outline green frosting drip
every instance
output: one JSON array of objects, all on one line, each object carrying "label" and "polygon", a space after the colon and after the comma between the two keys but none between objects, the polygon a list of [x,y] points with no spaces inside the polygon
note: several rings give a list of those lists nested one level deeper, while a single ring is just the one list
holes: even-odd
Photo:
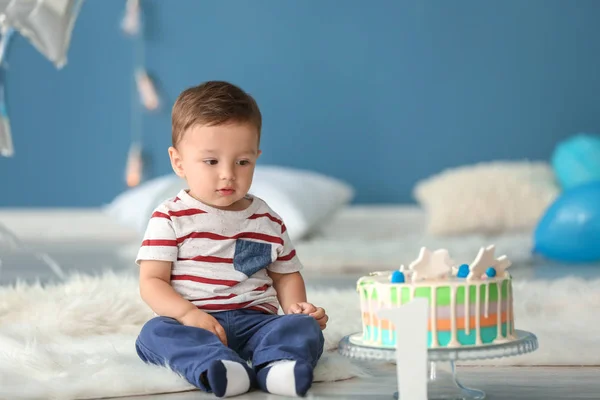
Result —
[{"label": "green frosting drip", "polygon": [[[476,285],[478,284],[469,284],[469,303],[476,303],[476,296],[477,286],[479,286],[479,295],[481,304],[484,304],[488,287],[490,291],[488,301],[498,301],[498,287],[497,283]],[[384,299],[390,301],[394,304],[398,304],[397,299],[401,295],[401,303],[404,304],[410,301],[411,287],[398,284],[382,291],[385,296],[389,291],[391,295],[391,299]],[[439,306],[451,305],[451,287],[445,286],[438,286],[436,289],[436,304]],[[378,300],[379,295],[377,286],[372,282],[360,282],[359,287],[362,297],[367,298],[368,292],[367,287],[373,286],[371,300]],[[432,287],[416,287],[414,296],[430,299]],[[459,286],[456,290],[456,304],[465,304],[466,294],[465,286]],[[506,279],[501,283],[502,299],[506,299],[510,282],[510,279]]]}]

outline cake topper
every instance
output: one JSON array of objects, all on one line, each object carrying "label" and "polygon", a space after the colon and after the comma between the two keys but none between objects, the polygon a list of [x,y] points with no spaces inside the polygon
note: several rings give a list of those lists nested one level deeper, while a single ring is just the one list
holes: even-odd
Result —
[{"label": "cake topper", "polygon": [[449,253],[446,249],[439,249],[432,252],[424,246],[420,250],[418,258],[409,265],[409,269],[412,271],[412,280],[414,281],[418,280],[437,279],[448,277],[452,272],[452,268],[454,264],[453,260],[450,258]]},{"label": "cake topper", "polygon": [[495,245],[491,245],[486,248],[481,247],[475,259],[472,263],[471,262],[469,275],[467,277],[468,280],[479,279],[485,274],[488,269],[492,268],[495,272],[495,276],[501,277],[505,277],[505,270],[512,265],[511,261],[504,255],[496,259],[494,255],[495,249]]},{"label": "cake topper", "polygon": [[389,273],[389,271],[374,271],[369,273],[369,276],[373,276],[388,275]]},{"label": "cake topper", "polygon": [[456,277],[461,278],[467,278],[470,272],[468,264],[462,264],[457,268],[453,268],[453,270],[457,270],[454,273]]},{"label": "cake topper", "polygon": [[405,283],[405,277],[404,273],[398,270],[397,270],[393,272],[390,278],[390,282],[393,283]]}]

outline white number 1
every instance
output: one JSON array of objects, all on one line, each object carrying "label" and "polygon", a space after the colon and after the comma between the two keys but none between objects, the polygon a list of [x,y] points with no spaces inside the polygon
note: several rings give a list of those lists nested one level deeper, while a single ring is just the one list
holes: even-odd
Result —
[{"label": "white number 1", "polygon": [[379,318],[386,319],[394,324],[396,333],[396,348],[398,392],[400,400],[427,400],[427,338],[428,300],[424,298],[415,298],[414,300],[398,308],[390,309],[383,309],[378,311]]}]

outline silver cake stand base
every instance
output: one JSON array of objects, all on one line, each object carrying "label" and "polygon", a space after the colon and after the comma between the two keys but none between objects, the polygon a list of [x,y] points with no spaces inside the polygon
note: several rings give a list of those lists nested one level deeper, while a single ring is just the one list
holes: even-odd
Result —
[{"label": "silver cake stand base", "polygon": [[[516,339],[502,343],[479,346],[455,348],[442,348],[428,349],[428,399],[445,400],[477,400],[484,399],[486,395],[482,390],[469,388],[460,383],[457,374],[456,361],[467,360],[480,360],[521,355],[535,351],[538,347],[537,337],[532,333],[520,330],[515,330]],[[361,332],[344,337],[340,342],[338,348],[339,353],[351,358],[374,361],[381,361],[396,362],[396,349],[391,347],[387,348],[370,345],[363,342]],[[393,398],[398,398],[397,391]]]}]

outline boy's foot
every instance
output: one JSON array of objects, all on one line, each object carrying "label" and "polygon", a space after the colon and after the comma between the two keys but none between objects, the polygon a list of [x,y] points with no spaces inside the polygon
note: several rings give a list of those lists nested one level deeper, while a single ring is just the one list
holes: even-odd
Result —
[{"label": "boy's foot", "polygon": [[245,364],[233,361],[225,360],[213,360],[210,364],[206,372],[205,378],[212,392],[218,397],[229,397],[248,392],[255,378],[254,371]]},{"label": "boy's foot", "polygon": [[288,396],[304,396],[311,386],[313,379],[313,370],[309,365],[290,360],[280,360],[268,364],[257,372],[257,378],[258,385],[261,390],[274,394]]}]

